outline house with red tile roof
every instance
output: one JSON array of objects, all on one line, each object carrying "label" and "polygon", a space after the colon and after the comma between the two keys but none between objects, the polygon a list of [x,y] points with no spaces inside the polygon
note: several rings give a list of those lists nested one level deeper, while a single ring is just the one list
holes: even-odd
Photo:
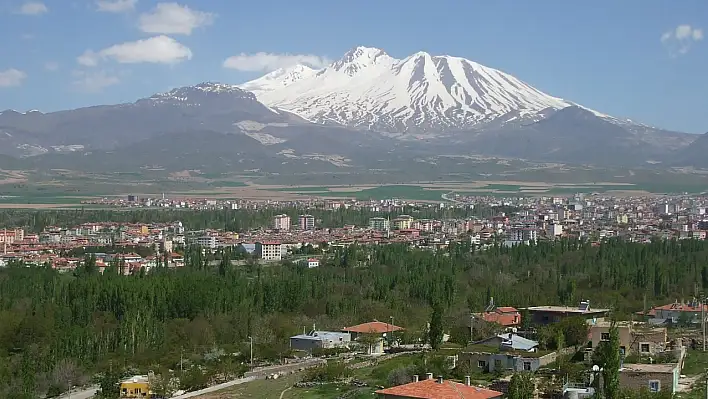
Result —
[{"label": "house with red tile roof", "polygon": [[521,314],[515,307],[499,307],[490,311],[474,314],[474,317],[489,323],[495,323],[505,327],[518,327],[521,323]]},{"label": "house with red tile roof", "polygon": [[404,328],[391,324],[378,321],[374,321],[344,328],[341,331],[350,333],[353,341],[357,340],[366,342],[366,348],[367,354],[377,355],[384,353],[384,339],[390,334],[404,330]]},{"label": "house with red tile roof", "polygon": [[486,399],[502,398],[504,393],[471,385],[470,381],[470,377],[466,377],[466,383],[460,383],[452,381],[447,381],[440,377],[433,379],[432,374],[428,374],[428,378],[421,381],[417,381],[417,376],[414,377],[414,382],[376,391],[377,399]]}]

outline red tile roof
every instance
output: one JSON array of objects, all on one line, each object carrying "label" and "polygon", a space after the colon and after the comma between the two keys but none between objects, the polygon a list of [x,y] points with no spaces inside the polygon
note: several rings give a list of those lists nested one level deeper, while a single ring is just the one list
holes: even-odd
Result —
[{"label": "red tile roof", "polygon": [[347,332],[361,333],[365,334],[372,333],[377,333],[381,334],[387,332],[400,331],[404,328],[397,326],[387,323],[376,321],[372,321],[374,322],[365,323],[349,327],[345,327],[342,331]]},{"label": "red tile roof", "polygon": [[434,379],[422,380],[424,381],[415,382],[377,391],[375,392],[381,396],[385,395],[403,398],[430,399],[482,399],[501,398],[503,393],[479,387],[470,386],[460,383],[449,381],[444,381],[441,383]]},{"label": "red tile roof", "polygon": [[502,326],[513,326],[521,324],[521,316],[518,310],[512,307],[500,307],[491,312],[485,312],[477,315],[479,317],[487,322],[496,323]]}]

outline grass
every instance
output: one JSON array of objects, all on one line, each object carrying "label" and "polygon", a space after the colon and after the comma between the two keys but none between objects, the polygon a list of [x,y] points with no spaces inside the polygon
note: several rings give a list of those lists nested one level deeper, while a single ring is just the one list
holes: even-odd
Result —
[{"label": "grass", "polygon": [[210,181],[209,185],[217,187],[246,187],[249,186],[245,183],[239,181],[223,180],[216,180],[211,182]]},{"label": "grass", "polygon": [[681,373],[689,376],[694,375],[705,374],[706,365],[708,365],[708,352],[703,352],[699,350],[688,350],[684,363],[684,367]]},{"label": "grass", "polygon": [[290,187],[272,188],[267,190],[274,191],[280,191],[297,193],[304,192],[329,192],[329,187],[322,186],[316,187],[304,187],[292,186],[294,187]]}]

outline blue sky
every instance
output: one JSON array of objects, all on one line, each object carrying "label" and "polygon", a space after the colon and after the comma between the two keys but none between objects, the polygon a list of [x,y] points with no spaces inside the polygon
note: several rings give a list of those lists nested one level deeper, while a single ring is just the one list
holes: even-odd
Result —
[{"label": "blue sky", "polygon": [[[258,77],[273,68],[302,60],[315,64],[338,58],[357,44],[381,48],[398,59],[418,51],[459,56],[508,72],[541,90],[615,116],[627,118],[665,128],[698,133],[708,132],[708,39],[703,38],[704,29],[708,30],[708,0],[658,1],[632,0],[580,2],[563,0],[521,1],[438,0],[434,2],[387,0],[361,0],[354,2],[314,0],[295,1],[275,0],[183,0],[175,3],[144,0],[48,0],[40,1],[0,0],[0,109],[51,111],[98,104],[127,102],[175,87],[207,81],[239,83]],[[233,56],[232,61],[224,68],[224,61]]]}]

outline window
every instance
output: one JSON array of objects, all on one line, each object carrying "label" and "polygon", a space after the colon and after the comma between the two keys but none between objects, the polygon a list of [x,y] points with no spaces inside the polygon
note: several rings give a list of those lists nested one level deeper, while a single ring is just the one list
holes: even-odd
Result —
[{"label": "window", "polygon": [[610,339],[610,333],[608,332],[605,332],[601,333],[601,340],[604,341],[609,341]]},{"label": "window", "polygon": [[502,369],[502,361],[499,359],[495,359],[494,363],[495,365],[495,370],[499,370]]},{"label": "window", "polygon": [[640,346],[640,352],[643,353],[649,353],[650,351],[650,344],[648,343],[641,343]]},{"label": "window", "polygon": [[526,360],[523,364],[523,367],[524,371],[531,371],[531,362],[526,362]]},{"label": "window", "polygon": [[483,360],[479,360],[478,363],[478,367],[481,368],[486,368],[486,362]]},{"label": "window", "polygon": [[660,381],[656,380],[650,380],[649,383],[649,391],[652,392],[660,392]]}]

